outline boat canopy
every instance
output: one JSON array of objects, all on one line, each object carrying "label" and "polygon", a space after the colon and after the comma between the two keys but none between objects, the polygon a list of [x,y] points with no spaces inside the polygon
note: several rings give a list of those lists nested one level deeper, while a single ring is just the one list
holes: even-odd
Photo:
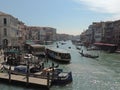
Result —
[{"label": "boat canopy", "polygon": [[35,44],[29,46],[32,46],[30,47],[37,48],[44,47],[45,49],[45,45]]},{"label": "boat canopy", "polygon": [[63,49],[57,48],[46,48],[48,49],[55,52],[60,53],[65,53],[63,54],[70,53],[68,51]]}]

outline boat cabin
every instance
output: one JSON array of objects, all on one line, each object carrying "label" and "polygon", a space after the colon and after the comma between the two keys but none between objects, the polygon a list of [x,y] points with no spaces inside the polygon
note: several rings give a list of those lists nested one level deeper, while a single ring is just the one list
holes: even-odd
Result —
[{"label": "boat cabin", "polygon": [[33,55],[40,56],[45,56],[45,45],[44,45],[34,44],[36,45],[31,45],[32,53]]},{"label": "boat cabin", "polygon": [[31,44],[33,45],[29,45],[29,53],[30,53],[36,56],[45,56],[45,45],[35,44]]},{"label": "boat cabin", "polygon": [[50,57],[59,61],[64,61],[69,62],[71,58],[71,57],[70,53],[62,49],[58,48],[47,48],[46,50],[46,54]]}]

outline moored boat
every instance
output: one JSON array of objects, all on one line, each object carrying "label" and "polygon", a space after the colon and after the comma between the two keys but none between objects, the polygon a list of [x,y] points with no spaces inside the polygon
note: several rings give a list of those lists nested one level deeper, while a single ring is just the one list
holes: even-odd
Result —
[{"label": "moored boat", "polygon": [[41,74],[45,76],[47,76],[45,75],[49,72],[50,73],[50,77],[52,81],[52,85],[65,85],[71,83],[73,80],[72,76],[72,72],[64,72],[63,69],[56,68],[55,67],[53,71],[53,68],[46,68],[46,70],[45,68]]},{"label": "moored boat", "polygon": [[62,72],[58,74],[59,75],[55,77],[57,78],[54,78],[54,80],[52,82],[53,85],[65,85],[72,82],[72,72]]}]

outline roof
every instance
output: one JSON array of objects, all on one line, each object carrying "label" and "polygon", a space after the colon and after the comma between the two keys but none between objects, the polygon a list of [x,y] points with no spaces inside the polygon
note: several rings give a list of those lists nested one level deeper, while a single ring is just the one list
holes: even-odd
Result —
[{"label": "roof", "polygon": [[44,47],[45,49],[45,45],[35,44],[29,46],[32,46],[30,47],[37,48]]},{"label": "roof", "polygon": [[53,47],[48,47],[50,48],[46,48],[48,49],[55,52],[62,53],[70,53],[66,50],[62,49]]},{"label": "roof", "polygon": [[4,52],[10,53],[13,53],[20,54],[20,51],[16,50],[8,50]]},{"label": "roof", "polygon": [[98,45],[103,46],[101,45],[108,46],[118,46],[116,44],[112,44],[106,43],[94,43],[94,45]]},{"label": "roof", "polygon": [[10,15],[5,13],[1,11],[0,11],[0,15]]}]

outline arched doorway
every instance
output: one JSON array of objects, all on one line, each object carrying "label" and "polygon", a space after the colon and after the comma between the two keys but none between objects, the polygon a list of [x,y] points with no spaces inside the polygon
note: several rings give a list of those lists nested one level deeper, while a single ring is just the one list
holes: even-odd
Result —
[{"label": "arched doorway", "polygon": [[6,48],[8,45],[8,41],[9,40],[5,39],[3,41],[3,48]]}]

